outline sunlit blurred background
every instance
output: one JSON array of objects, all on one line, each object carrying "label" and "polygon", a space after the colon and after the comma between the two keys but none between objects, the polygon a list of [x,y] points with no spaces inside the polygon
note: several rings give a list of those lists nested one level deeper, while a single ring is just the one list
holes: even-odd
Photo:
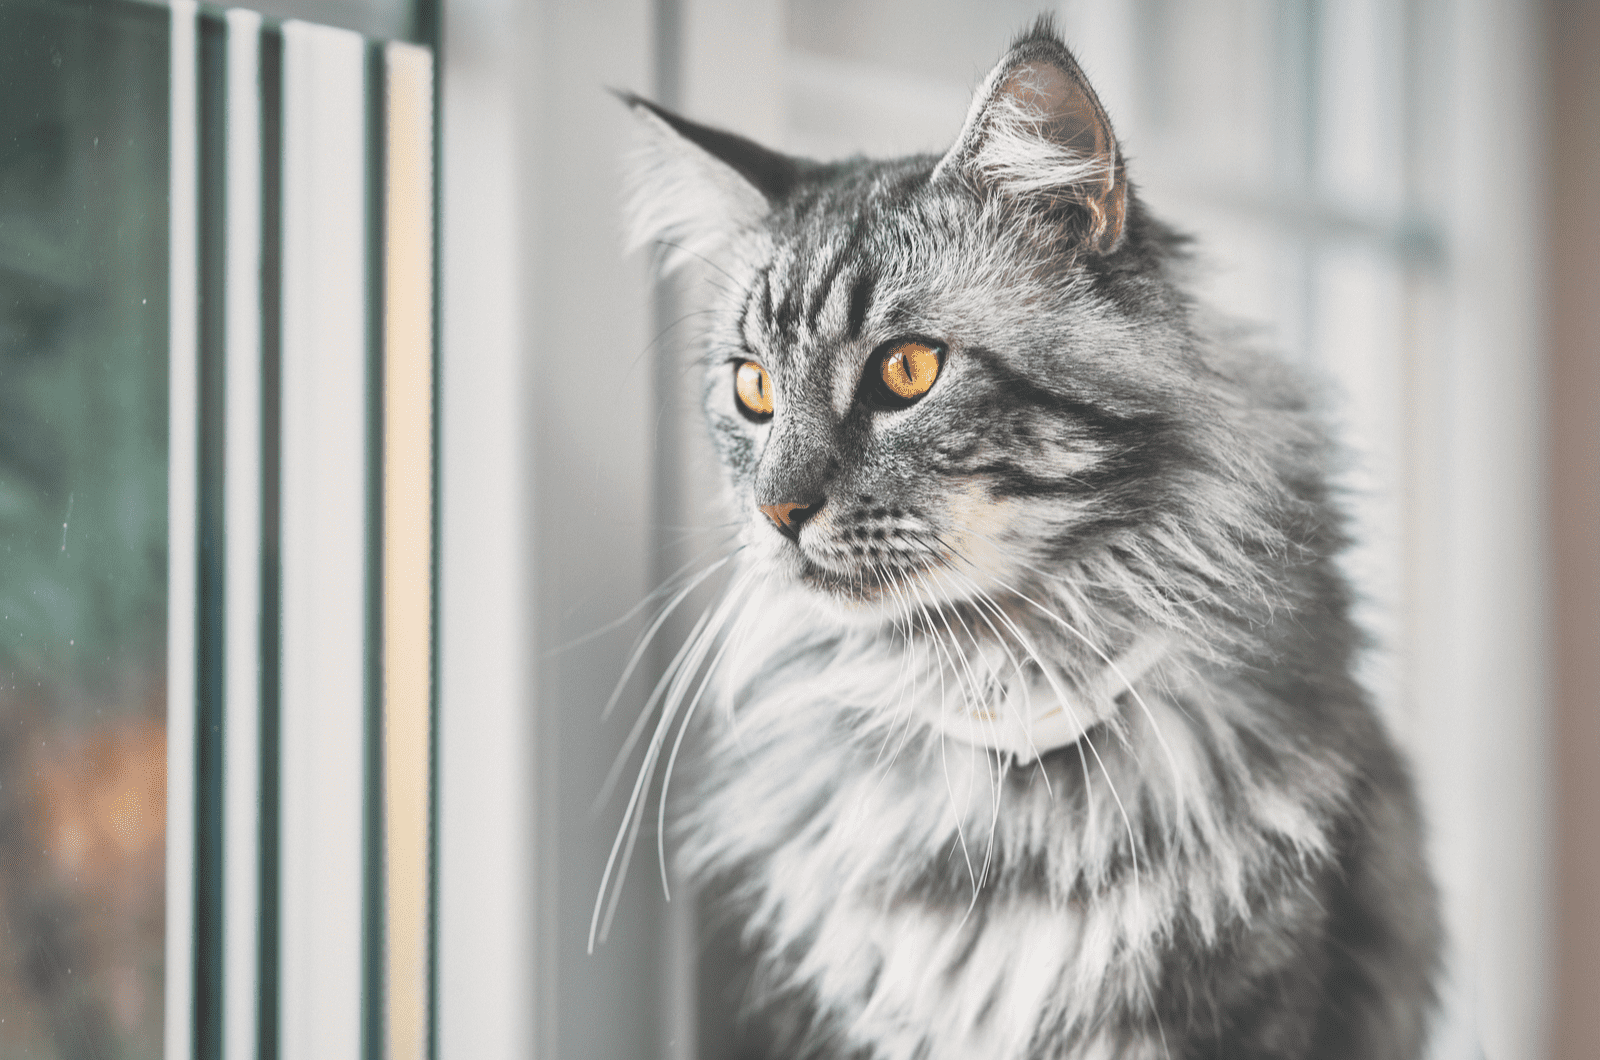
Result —
[{"label": "sunlit blurred background", "polygon": [[161,1047],[165,804],[166,400],[166,184],[167,32],[159,12],[133,10],[97,20],[84,11],[0,3],[0,647],[0,1056],[157,1058]]},{"label": "sunlit blurred background", "polygon": [[[1374,644],[1362,664],[1375,699],[1416,766],[1453,940],[1434,1060],[1590,1060],[1600,1039],[1600,268],[1600,3],[1560,0],[1068,0],[1051,7],[1109,111],[1147,204],[1198,238],[1202,292],[1319,381],[1351,459],[1343,473],[1357,534],[1348,564]],[[629,118],[605,88],[631,89],[776,147],[817,157],[943,150],[960,126],[972,90],[1015,33],[1046,7],[1037,0],[443,0],[440,62],[440,553],[435,1054],[442,1057],[733,1060],[747,1047],[736,958],[692,894],[664,902],[647,834],[606,945],[585,953],[591,911],[621,806],[593,804],[644,696],[629,689],[613,718],[600,717],[642,623],[632,609],[677,569],[715,557],[723,522],[686,368],[695,338],[695,288],[653,285],[643,259],[623,256],[618,218]],[[161,5],[0,0],[0,1058],[162,1056],[166,819],[168,34]],[[263,11],[404,38],[436,7],[404,0],[273,0]],[[645,666],[659,671],[674,647],[671,628]]]}]

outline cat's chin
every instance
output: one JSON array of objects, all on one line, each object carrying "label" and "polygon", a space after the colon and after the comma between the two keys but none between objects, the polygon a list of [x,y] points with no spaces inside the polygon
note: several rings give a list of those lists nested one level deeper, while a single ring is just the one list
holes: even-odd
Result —
[{"label": "cat's chin", "polygon": [[892,596],[885,592],[873,595],[818,586],[802,580],[796,587],[799,595],[806,600],[818,617],[832,624],[854,629],[876,629],[895,621],[900,612]]},{"label": "cat's chin", "polygon": [[876,627],[903,620],[907,607],[914,605],[921,594],[913,587],[928,575],[926,570],[841,572],[824,567],[802,557],[790,572],[790,580],[797,593],[824,617],[852,627]]},{"label": "cat's chin", "polygon": [[896,587],[894,582],[887,581],[877,572],[846,573],[834,571],[803,558],[797,565],[792,575],[794,582],[819,603],[844,609],[852,613],[864,611],[878,612],[892,606]]}]

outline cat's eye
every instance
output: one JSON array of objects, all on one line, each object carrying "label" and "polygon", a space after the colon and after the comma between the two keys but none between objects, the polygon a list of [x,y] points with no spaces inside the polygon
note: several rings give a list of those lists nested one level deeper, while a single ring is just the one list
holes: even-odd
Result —
[{"label": "cat's eye", "polygon": [[735,395],[741,412],[754,421],[761,422],[771,417],[774,409],[772,382],[768,372],[760,365],[752,361],[740,361],[735,370]]},{"label": "cat's eye", "polygon": [[901,407],[917,400],[929,391],[938,376],[941,366],[940,349],[923,341],[903,341],[891,346],[878,358],[876,366],[877,388],[880,399],[892,407]]}]

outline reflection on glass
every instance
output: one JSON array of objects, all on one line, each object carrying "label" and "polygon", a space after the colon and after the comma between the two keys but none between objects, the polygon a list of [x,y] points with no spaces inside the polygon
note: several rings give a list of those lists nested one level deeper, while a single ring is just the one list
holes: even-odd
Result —
[{"label": "reflection on glass", "polygon": [[151,1058],[161,1054],[165,801],[164,647],[165,641],[167,234],[167,18],[163,9],[126,4],[7,0],[0,4],[0,1057]]}]

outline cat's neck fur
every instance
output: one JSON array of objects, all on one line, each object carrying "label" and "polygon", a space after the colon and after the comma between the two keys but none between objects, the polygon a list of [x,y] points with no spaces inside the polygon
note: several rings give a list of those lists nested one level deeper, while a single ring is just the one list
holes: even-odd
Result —
[{"label": "cat's neck fur", "polygon": [[[1162,1030],[1149,993],[1176,939],[1210,946],[1253,918],[1304,915],[1304,909],[1261,909],[1265,880],[1324,867],[1349,794],[1350,766],[1336,755],[1312,753],[1259,692],[1171,635],[1111,711],[1102,711],[1080,739],[1031,763],[952,738],[929,719],[995,692],[1011,661],[994,630],[963,628],[960,617],[939,617],[878,631],[847,630],[775,593],[754,598],[737,623],[737,648],[720,679],[724,707],[709,754],[720,763],[691,801],[682,853],[693,875],[738,877],[763,949],[781,956],[768,971],[780,984],[826,1000],[818,1015],[846,1040],[875,1044],[879,1057],[1025,1057],[1034,1035],[1076,1042],[1092,1057],[1098,1035],[1130,1055],[1158,1056]],[[1052,643],[1062,683],[1076,688],[1105,667],[1097,651]],[[914,1035],[920,1013],[943,1021]],[[923,967],[920,975],[896,975],[896,963]]]}]

